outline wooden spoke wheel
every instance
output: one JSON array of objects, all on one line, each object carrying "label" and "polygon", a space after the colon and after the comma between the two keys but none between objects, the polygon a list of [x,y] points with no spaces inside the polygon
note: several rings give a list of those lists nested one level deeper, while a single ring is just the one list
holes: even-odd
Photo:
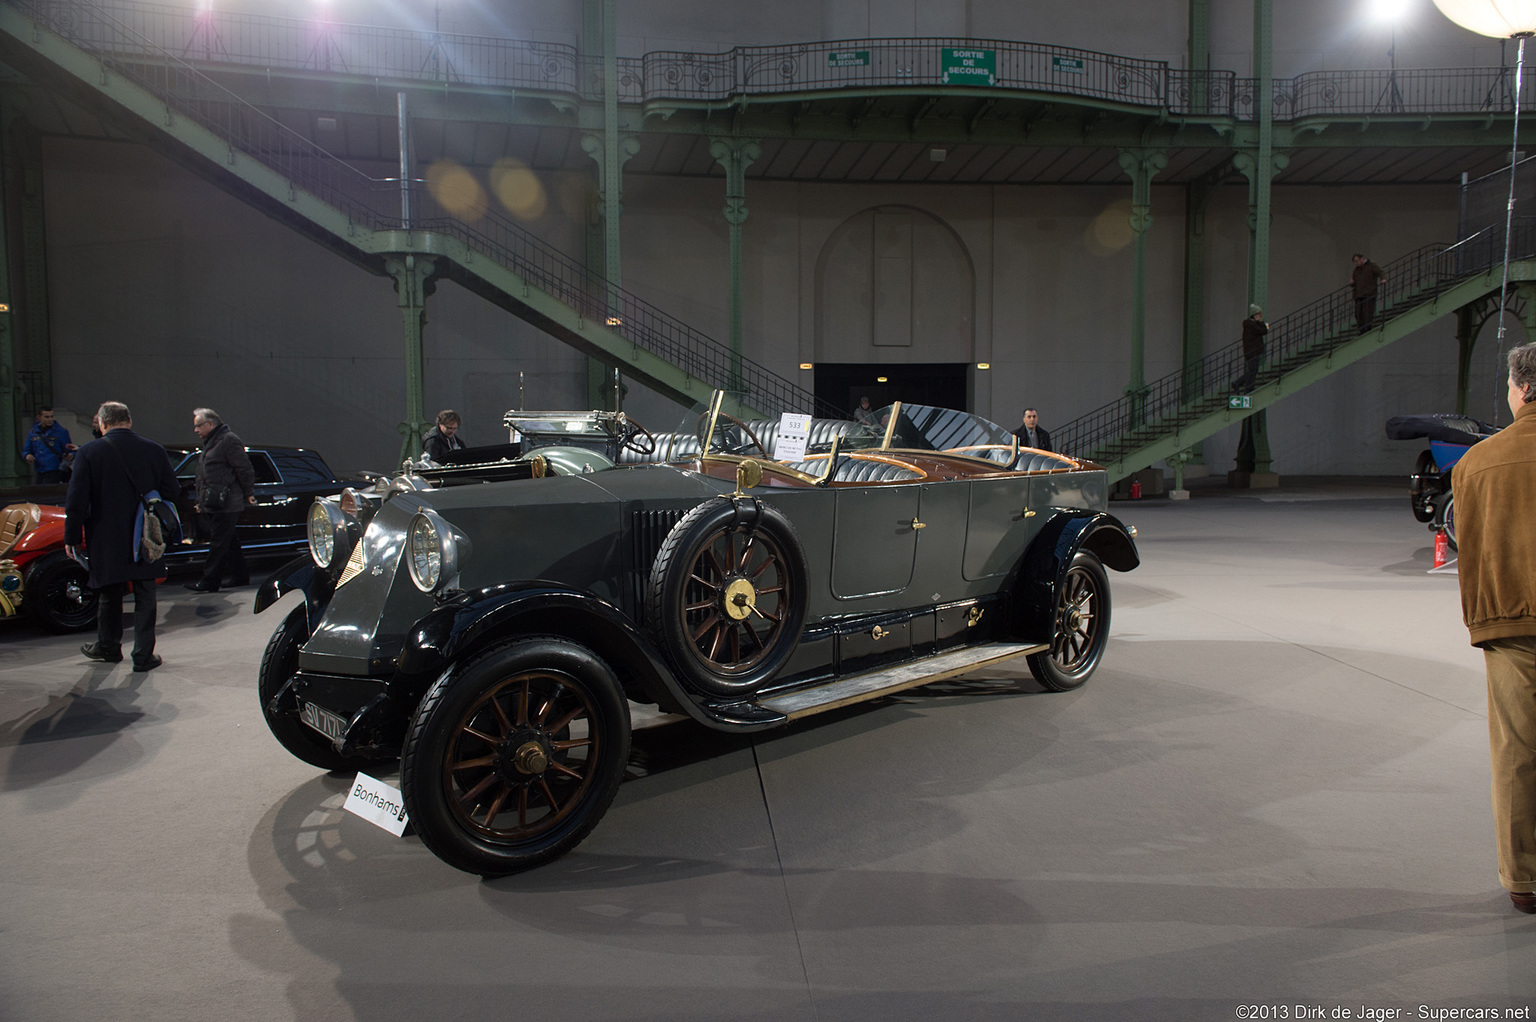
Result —
[{"label": "wooden spoke wheel", "polygon": [[1083,551],[1074,557],[1058,589],[1050,651],[1029,655],[1027,661],[1033,675],[1046,688],[1055,691],[1075,689],[1086,682],[1098,665],[1108,640],[1111,607],[1107,575],[1096,555]]},{"label": "wooden spoke wheel", "polygon": [[647,596],[647,621],[682,677],[696,688],[708,694],[732,696],[750,693],[776,674],[794,652],[804,626],[807,603],[805,553],[791,522],[777,509],[754,498],[714,499],[694,509],[672,529],[654,563]]},{"label": "wooden spoke wheel", "polygon": [[541,865],[566,853],[586,836],[606,811],[622,779],[629,748],[628,704],[613,671],[590,650],[564,639],[541,636],[498,647],[434,683],[415,714],[402,759],[402,787],[408,814],[425,844],[451,866],[485,875],[503,875]]}]

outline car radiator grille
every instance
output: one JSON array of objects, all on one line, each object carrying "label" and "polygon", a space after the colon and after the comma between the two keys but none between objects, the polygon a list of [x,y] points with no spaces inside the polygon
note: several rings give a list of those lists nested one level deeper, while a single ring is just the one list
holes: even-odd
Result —
[{"label": "car radiator grille", "polygon": [[670,509],[666,510],[640,510],[631,512],[629,533],[628,590],[630,606],[625,609],[633,620],[645,624],[645,598],[654,561],[670,531],[685,514],[687,509]]}]

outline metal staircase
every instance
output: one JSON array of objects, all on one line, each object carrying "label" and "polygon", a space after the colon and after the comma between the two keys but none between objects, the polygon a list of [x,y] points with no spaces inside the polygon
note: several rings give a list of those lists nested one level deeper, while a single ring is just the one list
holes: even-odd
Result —
[{"label": "metal staircase", "polygon": [[[1130,394],[1052,431],[1056,450],[1104,464],[1113,483],[1182,451],[1246,417],[1457,310],[1501,290],[1505,231],[1502,221],[1456,244],[1426,246],[1385,266],[1373,328],[1361,335],[1356,328],[1353,299],[1346,287],[1270,324],[1265,361],[1249,394],[1236,395],[1232,386],[1244,369],[1240,340],[1177,372],[1148,384],[1140,393]],[[1536,218],[1517,218],[1510,239],[1510,283],[1536,280]]]},{"label": "metal staircase", "polygon": [[189,64],[140,35],[106,9],[84,0],[52,5],[29,0],[0,0],[0,60],[276,219],[381,276],[432,259],[430,279],[449,278],[569,344],[686,405],[705,400],[715,387],[729,391],[738,417],[775,417],[786,411],[841,417],[809,392],[614,285],[493,210],[471,224],[446,214],[416,182],[373,178],[281,124]]}]

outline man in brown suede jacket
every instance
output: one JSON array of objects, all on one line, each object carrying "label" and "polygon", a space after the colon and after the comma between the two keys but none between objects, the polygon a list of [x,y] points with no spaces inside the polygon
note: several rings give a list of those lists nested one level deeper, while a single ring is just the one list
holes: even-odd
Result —
[{"label": "man in brown suede jacket", "polygon": [[1473,645],[1483,648],[1487,673],[1492,789],[1500,879],[1517,910],[1536,914],[1536,532],[1531,523],[1532,498],[1536,495],[1536,394],[1536,344],[1528,344],[1509,351],[1508,401],[1515,418],[1509,427],[1472,447],[1453,469],[1453,488],[1457,521],[1458,567],[1464,618]]}]

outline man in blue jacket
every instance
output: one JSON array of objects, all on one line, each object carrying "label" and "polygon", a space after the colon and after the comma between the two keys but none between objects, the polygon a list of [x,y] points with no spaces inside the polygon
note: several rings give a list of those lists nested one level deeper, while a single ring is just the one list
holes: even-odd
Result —
[{"label": "man in blue jacket", "polygon": [[62,483],[64,466],[76,449],[66,429],[54,420],[54,409],[50,406],[41,406],[37,411],[35,424],[28,434],[23,449],[23,457],[33,469],[38,484]]}]

